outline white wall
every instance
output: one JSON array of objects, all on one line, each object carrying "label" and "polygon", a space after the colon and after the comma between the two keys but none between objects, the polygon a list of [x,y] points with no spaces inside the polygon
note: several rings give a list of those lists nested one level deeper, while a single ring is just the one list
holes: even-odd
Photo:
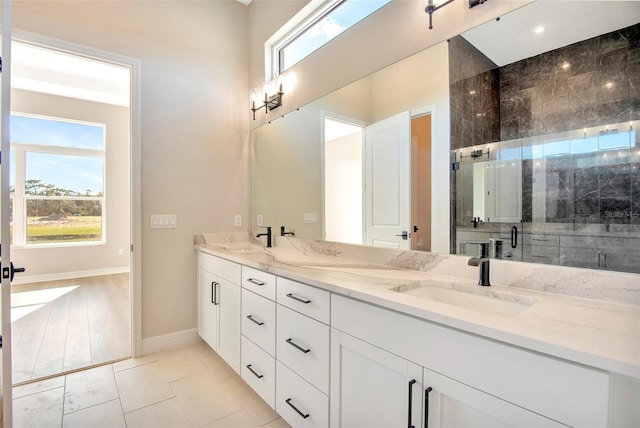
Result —
[{"label": "white wall", "polygon": [[[139,59],[141,63],[142,253],[142,337],[146,338],[194,328],[196,324],[196,268],[193,235],[197,233],[246,230],[249,203],[248,138],[249,119],[248,98],[247,7],[236,1],[27,1],[13,3],[13,20],[15,28]],[[177,214],[178,229],[151,230],[149,224],[150,214]],[[234,228],[234,214],[241,214],[245,220],[243,228]]]},{"label": "white wall", "polygon": [[[20,248],[13,245],[11,253],[14,264],[27,267],[26,273],[15,277],[17,282],[24,282],[30,280],[38,280],[38,276],[54,276],[62,273],[95,270],[127,269],[129,265],[128,253],[129,241],[129,152],[129,108],[14,89],[11,93],[11,105],[13,113],[26,113],[106,124],[106,134],[105,209],[106,218],[105,231],[105,245],[70,246],[50,248]],[[123,249],[123,255],[119,255],[119,249]]]}]

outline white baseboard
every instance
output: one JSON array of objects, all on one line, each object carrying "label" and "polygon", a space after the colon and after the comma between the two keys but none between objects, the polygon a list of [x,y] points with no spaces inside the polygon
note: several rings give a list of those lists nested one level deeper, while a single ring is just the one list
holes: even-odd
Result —
[{"label": "white baseboard", "polygon": [[198,334],[196,328],[185,330],[172,333],[142,339],[142,355],[146,355],[152,353],[177,348],[200,343],[202,340]]},{"label": "white baseboard", "polygon": [[29,283],[64,280],[87,277],[107,275],[123,273],[129,273],[129,266],[125,266],[121,267],[99,269],[80,271],[64,272],[48,274],[34,275],[26,275],[20,274],[16,275],[14,281],[11,283],[16,285]]}]

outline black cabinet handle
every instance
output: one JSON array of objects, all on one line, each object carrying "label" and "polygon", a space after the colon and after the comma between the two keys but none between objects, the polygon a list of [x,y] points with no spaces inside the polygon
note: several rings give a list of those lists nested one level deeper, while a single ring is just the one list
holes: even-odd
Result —
[{"label": "black cabinet handle", "polygon": [[216,304],[216,289],[215,282],[211,281],[211,303]]},{"label": "black cabinet handle", "polygon": [[517,246],[517,238],[518,230],[516,226],[513,226],[511,230],[511,248],[516,248]]},{"label": "black cabinet handle", "polygon": [[302,412],[291,402],[291,398],[289,398],[285,400],[286,403],[298,413],[301,417],[305,419],[309,417],[310,416],[308,413],[306,414]]},{"label": "black cabinet handle", "polygon": [[250,320],[259,326],[265,325],[264,324],[264,322],[258,321],[255,319],[254,319],[252,315],[247,315],[246,318]]},{"label": "black cabinet handle", "polygon": [[425,400],[424,404],[425,408],[424,413],[424,428],[428,428],[428,424],[429,424],[428,420],[429,414],[429,393],[434,389],[431,387],[429,387],[425,389]]},{"label": "black cabinet handle", "polygon": [[311,300],[309,300],[305,298],[298,297],[291,293],[286,294],[286,296],[287,297],[288,297],[302,303],[306,304],[311,303]]},{"label": "black cabinet handle", "polygon": [[257,280],[253,278],[249,278],[245,281],[252,283],[256,285],[261,286],[265,285],[265,283],[261,281]]},{"label": "black cabinet handle", "polygon": [[246,366],[247,369],[259,379],[264,377],[263,376],[263,375],[258,374],[257,372],[252,369],[251,364],[250,364]]},{"label": "black cabinet handle", "polygon": [[306,353],[310,352],[310,349],[306,349],[293,342],[293,340],[292,338],[288,338],[286,341],[286,342],[302,352],[306,354]]},{"label": "black cabinet handle", "polygon": [[217,286],[220,284],[218,283],[214,281],[215,282],[211,282],[211,291],[212,295],[211,299],[211,303],[215,305],[218,305],[219,303],[217,299]]},{"label": "black cabinet handle", "polygon": [[412,407],[413,389],[413,385],[417,382],[415,381],[417,380],[413,379],[409,381],[408,386],[408,428],[415,428],[412,423]]}]

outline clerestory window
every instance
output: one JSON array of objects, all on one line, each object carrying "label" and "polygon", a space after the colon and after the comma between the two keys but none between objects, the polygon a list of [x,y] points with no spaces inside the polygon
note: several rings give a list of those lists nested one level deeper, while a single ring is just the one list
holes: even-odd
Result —
[{"label": "clerestory window", "polygon": [[278,33],[267,44],[271,49],[271,58],[274,78],[315,51],[336,37],[391,1],[392,0],[331,0],[323,2],[312,2],[295,17]]}]

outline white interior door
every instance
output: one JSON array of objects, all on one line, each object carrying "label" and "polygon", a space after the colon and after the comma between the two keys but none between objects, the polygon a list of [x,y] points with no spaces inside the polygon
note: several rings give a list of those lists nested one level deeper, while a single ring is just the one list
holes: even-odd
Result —
[{"label": "white interior door", "polygon": [[410,112],[407,111],[373,124],[367,127],[365,133],[365,244],[369,245],[392,248],[409,249],[410,245],[409,235],[411,218],[410,193],[411,177],[410,159],[411,151],[410,120]]},{"label": "white interior door", "polygon": [[1,286],[1,301],[0,308],[2,324],[2,335],[3,339],[1,358],[2,362],[1,379],[2,413],[2,425],[6,428],[12,428],[12,413],[11,336],[10,293],[11,270],[10,263],[10,215],[9,192],[10,181],[9,177],[10,143],[9,123],[10,115],[10,80],[11,28],[11,1],[3,0],[1,4],[2,24],[2,39],[0,55],[2,59],[2,69],[0,75],[0,90],[1,94],[0,109],[0,228],[0,259],[2,263]]}]

